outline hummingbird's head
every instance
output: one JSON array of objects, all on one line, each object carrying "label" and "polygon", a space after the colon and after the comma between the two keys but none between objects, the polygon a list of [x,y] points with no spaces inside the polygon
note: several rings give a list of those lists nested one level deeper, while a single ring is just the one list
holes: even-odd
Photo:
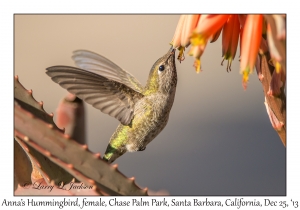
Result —
[{"label": "hummingbird's head", "polygon": [[175,49],[172,48],[163,56],[156,61],[152,67],[151,72],[150,70],[149,76],[145,90],[145,95],[148,95],[152,93],[160,92],[164,94],[169,94],[171,90],[175,90],[177,82],[177,75],[175,63]]}]

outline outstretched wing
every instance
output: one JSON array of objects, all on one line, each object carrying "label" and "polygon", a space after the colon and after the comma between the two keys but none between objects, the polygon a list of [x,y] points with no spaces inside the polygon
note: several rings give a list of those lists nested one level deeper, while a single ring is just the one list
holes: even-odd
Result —
[{"label": "outstretched wing", "polygon": [[78,68],[66,66],[54,66],[48,68],[46,73],[50,76],[52,80],[79,98],[90,104],[94,107],[111,116],[119,120],[122,124],[127,125],[131,122],[133,115],[133,107],[135,102],[144,96],[140,93],[120,82],[113,80],[101,75]]},{"label": "outstretched wing", "polygon": [[78,67],[86,70],[100,75],[106,77],[106,78],[117,82],[122,83],[134,90],[141,93],[143,89],[143,87],[137,79],[128,72],[127,72],[114,63],[108,59],[98,54],[85,50],[78,50],[73,52],[73,56],[72,57]]}]

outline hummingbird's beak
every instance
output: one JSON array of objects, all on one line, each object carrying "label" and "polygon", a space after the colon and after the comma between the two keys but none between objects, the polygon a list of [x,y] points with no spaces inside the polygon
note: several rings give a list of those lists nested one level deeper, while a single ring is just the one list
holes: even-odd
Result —
[{"label": "hummingbird's beak", "polygon": [[172,51],[170,52],[175,52],[176,49],[175,48],[174,49],[172,45],[170,49],[169,48],[169,52]]},{"label": "hummingbird's beak", "polygon": [[167,53],[161,58],[164,60],[168,60],[173,57],[173,59],[175,55],[175,51],[176,49],[172,47],[171,47]]},{"label": "hummingbird's beak", "polygon": [[169,58],[173,55],[175,55],[175,51],[176,49],[172,47],[171,48],[168,53],[167,55],[169,55],[167,57]]}]

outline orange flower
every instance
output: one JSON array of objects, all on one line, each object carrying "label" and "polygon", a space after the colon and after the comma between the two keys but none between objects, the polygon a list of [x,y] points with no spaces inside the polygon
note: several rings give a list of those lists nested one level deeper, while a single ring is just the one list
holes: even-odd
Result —
[{"label": "orange flower", "polygon": [[211,37],[217,36],[217,33],[221,30],[223,25],[226,21],[228,19],[229,15],[201,15],[198,21],[197,27],[195,29],[191,37],[190,41],[193,46],[190,51],[189,54],[196,58],[195,62],[194,63],[194,67],[196,68],[196,72],[199,73],[200,71],[201,64],[200,59],[201,55],[202,55],[208,41]]},{"label": "orange flower", "polygon": [[191,41],[192,45],[205,45],[210,37],[212,37],[222,27],[227,20],[229,16],[230,15],[201,15],[196,28],[191,38]]},{"label": "orange flower", "polygon": [[183,47],[187,47],[190,43],[190,38],[192,34],[192,32],[195,28],[198,22],[200,15],[186,15],[186,17],[184,23],[183,29],[181,37],[181,46]]},{"label": "orange flower", "polygon": [[183,53],[185,49],[185,46],[182,45],[181,42],[183,36],[187,36],[184,34],[186,34],[185,30],[186,20],[188,16],[186,15],[181,15],[178,23],[177,26],[175,33],[172,40],[170,44],[174,47],[172,48],[177,48],[179,50],[179,54],[177,59],[181,62],[182,61],[184,60],[184,55]]},{"label": "orange flower", "polygon": [[184,23],[186,16],[187,15],[181,15],[178,23],[177,26],[175,33],[172,40],[170,44],[174,47],[172,48],[177,48],[181,46],[181,37],[183,29]]},{"label": "orange flower", "polygon": [[231,72],[231,65],[232,61],[235,57],[236,52],[239,38],[240,27],[239,20],[237,15],[230,15],[230,16],[227,21],[223,27],[222,40],[222,54],[223,58],[222,65],[224,60],[228,60],[227,71],[227,73],[229,69]]},{"label": "orange flower", "polygon": [[243,76],[243,85],[245,89],[248,81],[249,74],[252,73],[256,62],[258,53],[263,54],[269,51],[273,60],[277,61],[276,65],[280,64],[283,68],[276,68],[276,72],[279,73],[282,69],[285,73],[285,53],[286,25],[285,21],[286,17],[282,15],[246,15],[242,14],[238,15],[216,15],[209,14],[205,15],[181,15],[172,43],[173,47],[179,50],[178,60],[183,61],[184,59],[184,49],[192,44],[189,54],[195,58],[194,66],[199,73],[201,64],[200,59],[204,51],[208,41],[215,42],[218,38],[222,30],[222,54],[223,60],[221,64],[223,64],[224,60],[228,60],[227,71],[231,70],[231,64],[236,54],[238,42],[240,42],[240,71]]},{"label": "orange flower", "polygon": [[267,29],[267,39],[271,56],[271,58],[275,61],[281,62],[280,63],[282,67],[281,69],[285,72],[284,74],[286,74],[286,24],[286,19],[284,15],[264,15],[264,17],[267,21],[268,24]]},{"label": "orange flower", "polygon": [[268,44],[270,51],[271,57],[277,61],[282,61],[282,58],[277,48],[276,47],[274,37],[273,37],[270,24],[268,24],[267,27]]},{"label": "orange flower", "polygon": [[262,32],[263,16],[261,15],[247,15],[247,17],[244,28],[243,32],[242,41],[241,46],[242,44],[241,59],[241,72],[243,75],[243,85],[245,89],[248,79],[249,73],[252,73],[256,60],[262,36]]},{"label": "orange flower", "polygon": [[221,32],[223,28],[220,28],[211,38],[210,43],[212,43],[216,41],[218,40],[216,39],[218,39]]},{"label": "orange flower", "polygon": [[282,40],[286,38],[286,28],[285,19],[285,15],[272,15],[273,19],[274,17],[276,27],[276,31],[277,37],[275,37],[279,40]]},{"label": "orange flower", "polygon": [[245,23],[247,16],[248,15],[238,15],[240,26],[240,55],[242,51],[242,44],[241,46],[242,40],[242,38],[244,29]]},{"label": "orange flower", "polygon": [[203,45],[199,45],[195,46],[192,46],[190,52],[189,50],[189,55],[194,57],[195,59],[194,66],[197,73],[199,73],[201,70],[201,63],[200,58],[202,55],[205,49],[206,45],[202,46]]}]

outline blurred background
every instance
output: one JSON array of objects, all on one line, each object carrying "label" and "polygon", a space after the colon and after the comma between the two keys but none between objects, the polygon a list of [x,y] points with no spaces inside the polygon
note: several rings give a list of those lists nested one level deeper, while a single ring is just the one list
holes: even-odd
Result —
[{"label": "blurred background", "polygon": [[[242,77],[239,73],[239,50],[232,65],[232,72],[227,73],[226,69],[227,61],[221,66],[222,57],[221,40],[221,35],[217,42],[208,45],[201,59],[203,72],[196,74],[193,65],[193,59],[187,55],[189,47],[186,51],[186,59],[180,63],[176,61],[178,77],[178,84],[175,100],[167,126],[147,147],[144,152],[127,153],[115,161],[119,166],[120,171],[128,177],[134,176],[138,185],[154,191],[164,190],[173,195],[286,195],[286,150],[277,134],[272,128],[265,108],[263,90],[255,72],[251,75],[247,90],[242,89]],[[15,73],[25,88],[33,90],[33,95],[36,100],[44,102],[44,107],[47,112],[54,113],[59,102],[68,92],[52,81],[45,73],[45,68],[56,65],[68,65],[75,66],[71,58],[73,50],[86,49],[105,56],[132,74],[145,86],[149,72],[154,62],[168,51],[174,33],[179,19],[179,15],[14,15],[15,31],[14,43],[15,53]],[[87,141],[90,151],[104,153],[110,138],[119,123],[116,119],[102,113],[89,105],[85,103],[86,117]]]}]

